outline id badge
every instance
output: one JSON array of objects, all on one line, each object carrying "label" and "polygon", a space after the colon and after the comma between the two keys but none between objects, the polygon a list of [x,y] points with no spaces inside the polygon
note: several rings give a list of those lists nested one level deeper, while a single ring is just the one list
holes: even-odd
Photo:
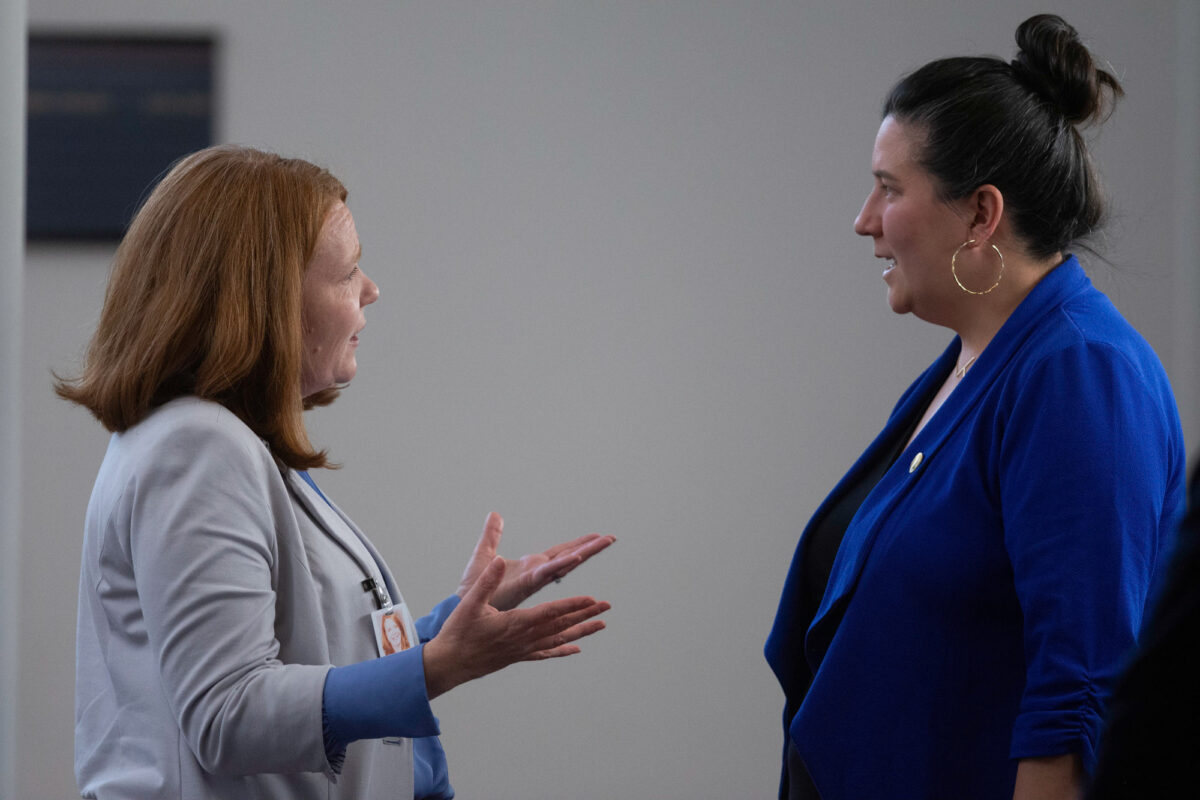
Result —
[{"label": "id badge", "polygon": [[418,640],[414,623],[406,603],[402,600],[398,604],[372,612],[371,618],[378,652],[381,657],[406,650],[418,644]]},{"label": "id badge", "polygon": [[[415,627],[407,605],[402,600],[398,604],[374,611],[371,616],[377,648],[381,657],[409,649],[418,643]],[[382,739],[383,744],[403,746],[408,740],[396,737],[386,737]]]}]

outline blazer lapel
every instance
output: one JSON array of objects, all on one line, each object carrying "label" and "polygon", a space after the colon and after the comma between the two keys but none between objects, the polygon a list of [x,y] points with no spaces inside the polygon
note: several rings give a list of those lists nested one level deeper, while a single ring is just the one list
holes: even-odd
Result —
[{"label": "blazer lapel", "polygon": [[[936,460],[938,452],[998,378],[1009,368],[1041,321],[1068,298],[1090,286],[1090,282],[1073,255],[1045,276],[1010,316],[958,386],[875,487],[848,528],[837,555],[826,591],[805,641],[805,651],[811,664],[818,664],[832,640],[842,609],[848,604],[879,532],[897,505],[926,473],[926,464]],[[890,419],[888,426],[839,486],[854,478],[891,431],[911,418],[929,398],[932,388],[945,379],[960,353],[961,343],[957,336],[935,363],[929,368]]]},{"label": "blazer lapel", "polygon": [[[373,545],[353,522],[331,501],[326,501],[293,470],[288,468],[284,476],[290,492],[321,531],[334,540],[355,561],[366,576],[381,574],[392,602],[399,603],[401,596],[385,563]],[[374,563],[365,563],[360,554],[360,547],[368,553]],[[347,533],[354,538],[353,542],[347,538]]]},{"label": "blazer lapel", "polygon": [[[804,556],[806,539],[834,505],[855,485],[884,451],[894,446],[896,437],[904,435],[912,420],[935,390],[958,351],[957,338],[945,354],[911,385],[894,408],[884,428],[816,510],[801,535],[782,593],[775,620],[764,649],[765,656],[788,696],[804,692],[808,678],[796,669],[795,665],[805,658],[805,639],[810,627],[799,624],[796,618],[805,604],[805,579]],[[824,597],[828,601],[834,592],[833,581],[837,575],[836,564]],[[823,601],[815,613],[814,622],[827,611],[827,603]],[[839,554],[850,549],[845,541],[839,549]]]},{"label": "blazer lapel", "polygon": [[[900,455],[871,491],[848,526],[838,550],[823,597],[804,639],[803,649],[811,668],[815,670],[832,640],[844,608],[849,601],[883,523],[921,470],[910,471],[911,459],[920,450],[921,442],[933,420]],[[846,486],[858,480],[863,472],[879,455],[880,450],[894,442],[896,436],[903,435],[920,415],[957,360],[961,344],[956,336],[943,353],[922,375],[901,401],[883,431],[843,480],[827,504],[846,491]]]}]

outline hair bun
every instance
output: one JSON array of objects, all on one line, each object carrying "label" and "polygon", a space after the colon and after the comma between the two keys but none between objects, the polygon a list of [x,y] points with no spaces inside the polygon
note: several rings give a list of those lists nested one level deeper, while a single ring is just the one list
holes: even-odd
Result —
[{"label": "hair bun", "polygon": [[1110,73],[1097,68],[1090,52],[1080,39],[1076,30],[1058,15],[1042,14],[1029,18],[1017,28],[1016,36],[1019,52],[1011,65],[1018,78],[1057,109],[1069,123],[1079,124],[1104,116],[1111,100],[1123,93],[1119,83]]}]

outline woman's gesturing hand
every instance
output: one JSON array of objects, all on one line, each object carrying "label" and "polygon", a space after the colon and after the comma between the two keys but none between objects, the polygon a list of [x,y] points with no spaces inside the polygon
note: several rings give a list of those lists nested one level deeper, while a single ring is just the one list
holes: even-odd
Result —
[{"label": "woman's gesturing hand", "polygon": [[546,602],[529,609],[498,610],[493,604],[495,592],[505,583],[506,561],[495,557],[476,578],[456,610],[451,614],[438,634],[424,646],[423,657],[427,695],[431,699],[464,682],[487,675],[515,662],[568,656],[580,652],[580,648],[570,643],[605,628],[604,621],[591,619],[611,608],[607,602],[599,602],[589,597],[575,597]]},{"label": "woman's gesturing hand", "polygon": [[[552,547],[541,553],[530,554],[515,560],[505,559],[506,571],[490,602],[493,606],[502,611],[514,608],[552,581],[561,578],[586,561],[615,542],[615,536],[592,533]],[[493,512],[487,518],[483,531],[465,570],[457,592],[460,597],[465,597],[482,573],[495,558],[503,530],[503,521],[499,513]]]}]

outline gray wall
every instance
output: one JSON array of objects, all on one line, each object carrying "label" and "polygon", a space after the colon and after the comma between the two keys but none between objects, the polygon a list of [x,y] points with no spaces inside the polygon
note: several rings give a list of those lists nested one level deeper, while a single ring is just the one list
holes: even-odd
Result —
[{"label": "gray wall", "polygon": [[[367,270],[383,288],[359,347],[359,378],[335,405],[312,415],[313,434],[346,468],[318,478],[381,546],[412,605],[425,609],[452,590],[487,511],[506,514],[508,552],[523,552],[592,530],[617,534],[618,546],[559,587],[612,600],[608,631],[565,662],[519,666],[434,701],[461,798],[770,797],[776,784],[780,693],[760,653],[797,534],[816,504],[880,425],[895,398],[951,337],[946,331],[889,312],[870,243],[854,236],[850,224],[871,184],[868,165],[882,95],[899,74],[939,55],[988,52],[1011,56],[1014,27],[1043,4],[924,0],[908,2],[407,2],[356,0],[338,3],[31,0],[31,26],[215,31],[221,38],[221,138],[307,157],[328,166],[349,185]],[[72,797],[72,626],[82,515],[107,436],[86,414],[51,397],[49,369],[71,371],[97,317],[110,248],[31,246],[25,279],[24,484],[18,774],[19,798]],[[1178,388],[1190,444],[1197,433],[1195,242],[1186,210],[1197,208],[1195,138],[1196,65],[1184,52],[1200,35],[1192,0],[1109,3],[1063,0],[1055,5],[1115,67],[1129,94],[1094,146],[1117,208],[1092,274],[1158,349]]]},{"label": "gray wall", "polygon": [[0,799],[15,796],[16,753],[14,732],[17,718],[19,646],[21,491],[21,422],[20,413],[22,358],[23,259],[25,42],[26,10],[24,0],[0,0],[0,188],[0,272]]}]

